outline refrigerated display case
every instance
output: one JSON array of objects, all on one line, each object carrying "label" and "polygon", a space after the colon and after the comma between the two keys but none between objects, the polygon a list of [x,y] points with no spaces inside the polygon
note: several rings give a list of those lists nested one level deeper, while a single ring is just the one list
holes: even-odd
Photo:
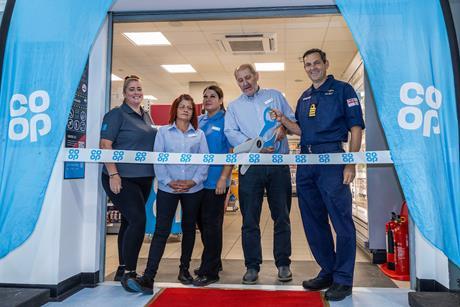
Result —
[{"label": "refrigerated display case", "polygon": [[[356,169],[356,178],[350,186],[353,200],[353,217],[355,224],[358,245],[371,256],[374,263],[382,263],[385,259],[386,252],[385,235],[385,223],[390,217],[392,211],[399,212],[403,197],[393,165],[371,165],[357,164]],[[363,131],[361,151],[388,150],[386,140],[379,120],[370,85],[367,78],[365,68],[358,53],[354,60],[354,66],[345,81],[349,82],[355,89],[361,102],[366,127]]]}]

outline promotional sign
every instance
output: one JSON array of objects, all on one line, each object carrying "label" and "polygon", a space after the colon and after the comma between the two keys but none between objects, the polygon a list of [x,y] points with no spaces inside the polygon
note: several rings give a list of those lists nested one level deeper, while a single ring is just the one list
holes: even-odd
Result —
[{"label": "promotional sign", "polygon": [[458,114],[456,108],[455,89],[449,41],[442,9],[439,1],[427,0],[393,1],[372,0],[337,0],[337,4],[353,34],[366,67],[375,99],[379,115],[388,143],[399,179],[406,198],[410,214],[422,234],[435,246],[444,252],[449,259],[460,267],[460,182]]},{"label": "promotional sign", "polygon": [[[87,62],[73,101],[66,128],[65,141],[65,148],[85,148],[86,146],[87,107],[88,91],[88,62]],[[84,178],[85,170],[85,164],[82,162],[64,162],[64,179],[80,179]]]},{"label": "promotional sign", "polygon": [[83,0],[79,1],[65,0],[16,0],[11,17],[3,61],[0,97],[0,258],[4,257],[27,240],[32,233],[39,217],[50,177],[60,148],[64,139],[65,129],[75,93],[87,60],[91,46],[113,0]]},{"label": "promotional sign", "polygon": [[[154,185],[152,185],[152,189],[146,204],[146,228],[145,232],[152,235],[154,234],[156,223],[156,201],[157,179],[154,180]],[[178,234],[182,233],[181,224],[182,213],[181,208],[179,203],[172,225],[171,230],[171,234]]]}]

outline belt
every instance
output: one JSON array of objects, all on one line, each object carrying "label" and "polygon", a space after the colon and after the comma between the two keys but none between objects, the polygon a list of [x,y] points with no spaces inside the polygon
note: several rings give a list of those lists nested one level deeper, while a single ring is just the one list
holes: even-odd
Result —
[{"label": "belt", "polygon": [[328,142],[330,143],[312,144],[302,145],[301,148],[301,153],[303,154],[324,153],[330,153],[339,152],[343,151],[343,147],[342,142]]}]

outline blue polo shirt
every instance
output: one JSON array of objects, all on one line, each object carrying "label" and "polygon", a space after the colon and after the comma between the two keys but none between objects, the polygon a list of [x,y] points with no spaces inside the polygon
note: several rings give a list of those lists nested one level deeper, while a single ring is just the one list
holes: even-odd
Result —
[{"label": "blue polo shirt", "polygon": [[[337,80],[331,75],[328,75],[327,79],[317,90],[312,86],[305,91],[299,99],[296,108],[295,117],[301,129],[301,146],[312,145],[336,142],[347,142],[348,138],[348,133],[353,126],[359,126],[365,128],[362,111],[359,100],[355,91],[351,85],[345,82]],[[311,108],[314,103],[315,107],[315,116],[310,116],[312,112]]]},{"label": "blue polo shirt", "polygon": [[[206,114],[202,115],[198,118],[199,123],[199,127],[205,134],[210,153],[223,154],[228,153],[231,147],[224,133],[225,112],[222,110],[210,117]],[[215,189],[223,169],[223,165],[212,165],[209,167],[207,179],[204,182],[204,188],[209,189]],[[227,188],[229,185],[231,180],[227,180]]]},{"label": "blue polo shirt", "polygon": [[[145,112],[141,109],[141,114],[138,114],[124,102],[122,105],[111,110],[104,116],[101,129],[100,138],[112,141],[112,148],[115,150],[119,149],[123,150],[152,151],[157,131],[154,127],[149,114]],[[117,163],[117,170],[121,177],[147,177],[154,176],[154,171],[152,166],[148,164]],[[108,174],[105,164],[102,172]]]}]

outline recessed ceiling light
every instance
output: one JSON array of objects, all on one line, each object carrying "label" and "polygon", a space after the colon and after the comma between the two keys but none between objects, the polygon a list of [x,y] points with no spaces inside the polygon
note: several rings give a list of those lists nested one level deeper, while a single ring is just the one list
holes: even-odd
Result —
[{"label": "recessed ceiling light", "polygon": [[144,99],[149,100],[157,100],[159,99],[152,95],[144,95],[144,97],[143,95]]},{"label": "recessed ceiling light", "polygon": [[177,65],[161,65],[161,67],[170,73],[194,73],[197,71],[189,64],[179,64]]},{"label": "recessed ceiling light", "polygon": [[131,42],[138,46],[161,45],[171,45],[171,44],[164,35],[160,32],[124,32],[123,35],[128,38]]},{"label": "recessed ceiling light", "polygon": [[114,74],[111,74],[111,81],[121,81],[124,80]]},{"label": "recessed ceiling light", "polygon": [[285,67],[284,62],[278,62],[274,63],[255,63],[256,70],[260,72],[261,71],[283,71],[285,70],[284,65]]}]

